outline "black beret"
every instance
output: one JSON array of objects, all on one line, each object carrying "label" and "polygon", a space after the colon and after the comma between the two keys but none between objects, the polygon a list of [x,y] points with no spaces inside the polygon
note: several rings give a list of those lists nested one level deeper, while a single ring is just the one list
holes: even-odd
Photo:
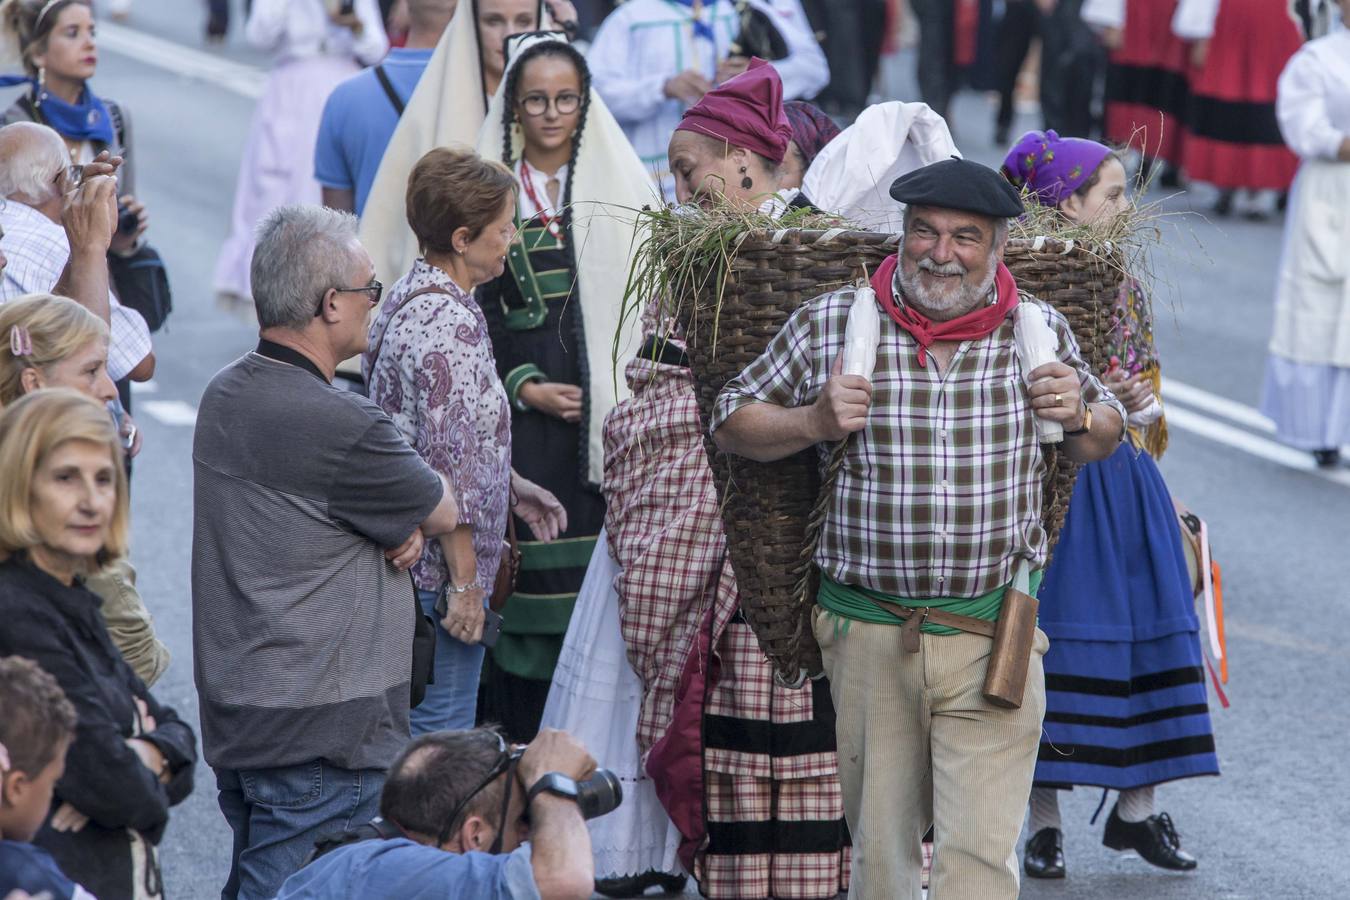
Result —
[{"label": "black beret", "polygon": [[997,171],[972,161],[954,157],[913,170],[895,180],[890,188],[890,194],[895,200],[907,204],[963,211],[998,218],[1009,218],[1022,215],[1025,211],[1019,192]]}]

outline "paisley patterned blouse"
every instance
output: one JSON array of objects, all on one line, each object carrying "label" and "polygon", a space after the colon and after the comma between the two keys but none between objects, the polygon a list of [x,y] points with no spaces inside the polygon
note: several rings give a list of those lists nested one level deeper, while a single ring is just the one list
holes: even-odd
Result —
[{"label": "paisley patterned blouse", "polygon": [[[474,298],[455,284],[445,272],[418,259],[409,273],[395,285],[371,325],[370,346],[361,362],[372,400],[388,414],[414,448],[431,467],[448,478],[460,507],[461,524],[472,525],[479,583],[490,589],[498,568],[507,522],[510,474],[510,414],[506,391],[499,377],[483,314]],[[421,560],[412,569],[417,588],[437,592],[449,578],[439,541],[428,540]],[[404,302],[414,291],[433,286],[447,293],[427,293]]]}]

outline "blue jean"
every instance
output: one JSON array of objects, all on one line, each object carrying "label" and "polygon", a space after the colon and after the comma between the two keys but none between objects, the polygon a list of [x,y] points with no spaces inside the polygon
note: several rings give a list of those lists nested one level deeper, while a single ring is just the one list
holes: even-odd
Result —
[{"label": "blue jean", "polygon": [[484,646],[466,644],[451,636],[441,625],[434,611],[437,592],[418,590],[418,598],[426,614],[436,621],[436,645],[434,669],[434,683],[428,685],[422,703],[410,711],[411,734],[415,736],[433,731],[471,729],[475,725],[478,685],[484,657]]},{"label": "blue jean", "polygon": [[385,771],[380,769],[348,770],[318,760],[293,766],[248,770],[216,769],[219,805],[234,834],[230,875],[221,896],[223,900],[262,900],[274,897],[287,877],[300,869],[319,837],[349,829],[377,817]]}]

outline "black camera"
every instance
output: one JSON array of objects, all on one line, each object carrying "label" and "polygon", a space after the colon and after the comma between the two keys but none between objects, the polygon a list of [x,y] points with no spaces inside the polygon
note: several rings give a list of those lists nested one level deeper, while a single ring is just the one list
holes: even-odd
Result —
[{"label": "black camera", "polygon": [[124,203],[118,203],[118,210],[117,233],[125,235],[130,235],[134,234],[139,225],[139,216],[128,208]]},{"label": "black camera", "polygon": [[610,770],[599,768],[585,781],[577,783],[577,803],[583,817],[588,820],[608,814],[618,808],[624,796],[618,777]]}]

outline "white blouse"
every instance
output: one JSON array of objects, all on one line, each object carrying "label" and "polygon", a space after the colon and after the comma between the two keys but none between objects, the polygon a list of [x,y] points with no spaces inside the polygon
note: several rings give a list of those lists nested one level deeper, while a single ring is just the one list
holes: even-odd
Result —
[{"label": "white blouse", "polygon": [[330,0],[254,0],[246,28],[246,36],[250,44],[260,49],[274,53],[278,61],[326,55],[354,59],[363,65],[372,65],[382,59],[389,47],[377,0],[354,0],[354,11],[363,27],[359,36],[347,28],[334,25],[329,18]]},{"label": "white blouse", "polygon": [[565,163],[554,176],[542,172],[534,166],[529,166],[530,186],[539,203],[535,203],[524,188],[523,168],[525,164],[523,159],[518,161],[515,166],[515,175],[522,188],[519,192],[519,210],[522,221],[526,221],[541,213],[551,217],[558,215],[560,211],[550,203],[547,187],[549,181],[556,178],[559,192],[559,203],[563,200],[562,193],[566,185],[568,167]]},{"label": "white blouse", "polygon": [[1350,29],[1342,29],[1304,45],[1289,62],[1279,79],[1276,110],[1281,132],[1287,145],[1304,160],[1336,160],[1340,145],[1350,134]]}]

